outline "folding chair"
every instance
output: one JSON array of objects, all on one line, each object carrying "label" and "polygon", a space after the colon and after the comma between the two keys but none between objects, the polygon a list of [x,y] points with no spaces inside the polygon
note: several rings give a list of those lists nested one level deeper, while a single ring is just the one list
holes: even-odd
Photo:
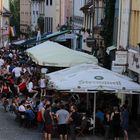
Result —
[{"label": "folding chair", "polygon": [[85,116],[82,120],[81,125],[77,127],[76,126],[77,136],[86,136],[84,134],[84,130],[85,132],[87,125],[87,121]]}]

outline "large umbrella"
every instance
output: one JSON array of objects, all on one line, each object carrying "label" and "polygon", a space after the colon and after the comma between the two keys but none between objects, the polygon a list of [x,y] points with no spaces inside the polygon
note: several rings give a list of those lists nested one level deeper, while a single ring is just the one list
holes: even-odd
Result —
[{"label": "large umbrella", "polygon": [[36,46],[29,49],[27,49],[27,54],[31,57],[33,61],[40,65],[47,66],[64,67],[69,67],[84,63],[89,63],[96,64],[98,63],[97,59],[93,56],[82,52],[76,51],[73,50],[63,46],[55,42],[47,41],[45,42],[40,44]]},{"label": "large umbrella", "polygon": [[101,91],[108,91],[112,93],[120,93],[125,94],[123,93],[130,94],[139,94],[140,92],[140,85],[134,82],[132,82],[130,78],[126,77],[96,65],[92,64],[83,64],[62,70],[48,74],[47,75],[47,76],[49,80],[48,86],[50,89],[54,89],[62,91],[73,92],[82,93],[94,93],[94,108],[93,117],[95,122],[96,100],[96,92]]}]

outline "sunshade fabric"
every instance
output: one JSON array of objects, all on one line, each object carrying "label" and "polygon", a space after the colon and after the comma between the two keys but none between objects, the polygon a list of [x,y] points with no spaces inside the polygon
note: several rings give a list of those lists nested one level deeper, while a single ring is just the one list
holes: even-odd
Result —
[{"label": "sunshade fabric", "polygon": [[82,64],[73,67],[62,70],[48,74],[47,75],[49,82],[48,86],[50,89],[65,90],[73,92],[92,92],[94,93],[96,91],[112,91],[118,93],[122,93],[135,94],[140,93],[140,85],[136,83],[131,81],[132,80],[128,78],[119,74],[115,73],[111,71],[96,65],[92,64]]},{"label": "sunshade fabric", "polygon": [[39,65],[47,66],[64,67],[69,67],[84,63],[89,63],[96,64],[98,63],[97,59],[93,56],[82,52],[76,51],[73,50],[63,46],[55,42],[50,41],[46,41],[46,42],[40,44],[33,47],[29,49],[27,49],[27,54],[31,57],[33,61]]}]

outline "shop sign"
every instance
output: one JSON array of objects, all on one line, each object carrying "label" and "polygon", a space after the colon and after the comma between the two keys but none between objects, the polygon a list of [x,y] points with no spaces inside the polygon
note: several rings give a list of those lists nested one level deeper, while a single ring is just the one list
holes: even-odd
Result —
[{"label": "shop sign", "polygon": [[118,65],[124,65],[122,66],[127,65],[127,51],[116,51],[116,56],[115,63]]},{"label": "shop sign", "polygon": [[112,68],[111,69],[112,71],[117,73],[122,74],[125,70],[126,69],[125,66],[116,64],[116,62],[114,60],[112,63]]},{"label": "shop sign", "polygon": [[129,49],[128,56],[128,66],[129,64],[128,69],[130,70],[140,74],[140,53],[138,51],[130,50]]}]

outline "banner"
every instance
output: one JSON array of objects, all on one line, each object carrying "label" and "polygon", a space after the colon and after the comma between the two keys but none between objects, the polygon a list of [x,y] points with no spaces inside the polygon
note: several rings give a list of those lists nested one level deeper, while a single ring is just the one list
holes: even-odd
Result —
[{"label": "banner", "polygon": [[140,74],[140,53],[137,51],[130,49],[128,55],[128,62],[129,66],[128,69],[133,71],[139,74]]},{"label": "banner", "polygon": [[10,33],[12,37],[15,37],[16,35],[16,31],[15,26],[11,27],[13,26],[10,26]]}]

